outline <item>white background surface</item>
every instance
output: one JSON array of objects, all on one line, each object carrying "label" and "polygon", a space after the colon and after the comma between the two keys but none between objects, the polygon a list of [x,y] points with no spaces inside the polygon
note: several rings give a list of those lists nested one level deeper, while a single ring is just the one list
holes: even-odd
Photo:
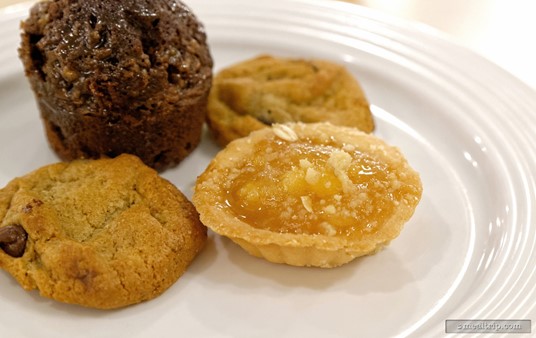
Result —
[{"label": "white background surface", "polygon": [[531,47],[530,41],[536,29],[536,21],[533,16],[536,11],[536,2],[532,0],[386,0],[348,0],[392,15],[422,23],[440,30],[450,35],[452,39],[479,53],[524,81],[536,89],[536,68],[533,64],[536,59],[536,48]]}]

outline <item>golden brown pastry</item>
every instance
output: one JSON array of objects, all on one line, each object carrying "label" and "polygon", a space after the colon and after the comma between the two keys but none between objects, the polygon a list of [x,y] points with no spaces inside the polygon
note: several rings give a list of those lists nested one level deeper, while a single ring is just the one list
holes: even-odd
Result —
[{"label": "golden brown pastry", "polygon": [[373,253],[398,236],[405,222],[410,219],[421,197],[422,187],[418,173],[413,170],[399,150],[374,136],[350,128],[324,123],[309,124],[292,123],[275,125],[252,133],[247,137],[233,141],[217,155],[197,181],[193,200],[203,223],[217,233],[228,237],[254,256],[262,257],[272,262],[301,266],[334,267],[348,262],[357,257]]},{"label": "golden brown pastry", "polygon": [[41,295],[62,302],[103,309],[117,308],[151,299],[161,294],[179,278],[206,242],[206,228],[200,223],[196,210],[180,191],[133,155],[121,155],[115,159],[77,160],[69,164],[61,163],[46,166],[12,181],[0,191],[0,267],[6,270],[27,290],[38,289]]},{"label": "golden brown pastry", "polygon": [[374,121],[366,98],[358,82],[343,66],[323,60],[311,60],[280,58],[265,55],[234,65],[219,72],[214,79],[209,97],[207,122],[218,143],[224,145],[237,138],[246,136],[251,132],[276,123],[299,122],[311,123],[318,122],[330,122],[336,125],[354,127],[366,132],[371,132],[374,128]]}]

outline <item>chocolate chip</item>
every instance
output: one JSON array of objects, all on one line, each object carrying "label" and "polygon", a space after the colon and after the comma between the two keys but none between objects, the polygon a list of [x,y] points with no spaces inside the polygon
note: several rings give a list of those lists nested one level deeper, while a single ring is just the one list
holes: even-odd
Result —
[{"label": "chocolate chip", "polygon": [[24,253],[26,245],[27,239],[27,234],[23,227],[19,225],[9,225],[4,227],[0,227],[0,248],[7,254],[11,256],[16,258],[21,257]]}]

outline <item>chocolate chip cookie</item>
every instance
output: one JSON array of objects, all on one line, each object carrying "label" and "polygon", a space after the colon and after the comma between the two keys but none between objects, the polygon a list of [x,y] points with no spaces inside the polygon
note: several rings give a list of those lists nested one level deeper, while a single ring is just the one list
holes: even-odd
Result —
[{"label": "chocolate chip cookie", "polygon": [[46,166],[12,181],[0,191],[0,267],[7,271],[27,290],[38,289],[41,295],[62,302],[103,309],[118,308],[154,298],[170,287],[182,274],[206,243],[206,229],[200,222],[195,208],[178,189],[133,155],[122,155],[114,159],[83,160]]},{"label": "chocolate chip cookie", "polygon": [[267,127],[274,123],[303,122],[307,123],[328,122],[337,125],[352,127],[368,133],[374,131],[374,121],[365,94],[355,77],[343,66],[329,61],[282,58],[263,55],[231,66],[219,72],[214,79],[209,97],[207,122],[216,139],[222,146],[235,139],[249,135],[250,132]]}]

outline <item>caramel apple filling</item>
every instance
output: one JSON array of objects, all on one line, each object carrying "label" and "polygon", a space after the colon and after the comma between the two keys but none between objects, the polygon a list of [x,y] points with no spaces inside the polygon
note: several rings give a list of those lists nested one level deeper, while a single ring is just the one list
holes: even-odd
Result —
[{"label": "caramel apple filling", "polygon": [[254,156],[245,162],[237,177],[233,178],[226,193],[226,200],[235,215],[253,227],[281,233],[308,234],[320,234],[330,236],[344,236],[358,238],[376,231],[378,226],[394,214],[396,206],[407,195],[416,195],[416,187],[401,184],[401,179],[394,168],[361,152],[350,145],[344,145],[342,150],[331,144],[315,144],[310,138],[298,143],[275,139],[261,142],[257,144]]},{"label": "caramel apple filling", "polygon": [[360,132],[352,128],[336,126],[326,123],[310,124],[280,124],[254,132],[247,137],[234,141],[218,154],[198,180],[193,199],[203,223],[217,233],[229,237],[250,253],[274,262],[296,265],[331,267],[343,264],[356,257],[376,252],[400,234],[403,225],[412,216],[421,196],[422,188],[419,176],[409,165],[399,150],[374,136]]}]

